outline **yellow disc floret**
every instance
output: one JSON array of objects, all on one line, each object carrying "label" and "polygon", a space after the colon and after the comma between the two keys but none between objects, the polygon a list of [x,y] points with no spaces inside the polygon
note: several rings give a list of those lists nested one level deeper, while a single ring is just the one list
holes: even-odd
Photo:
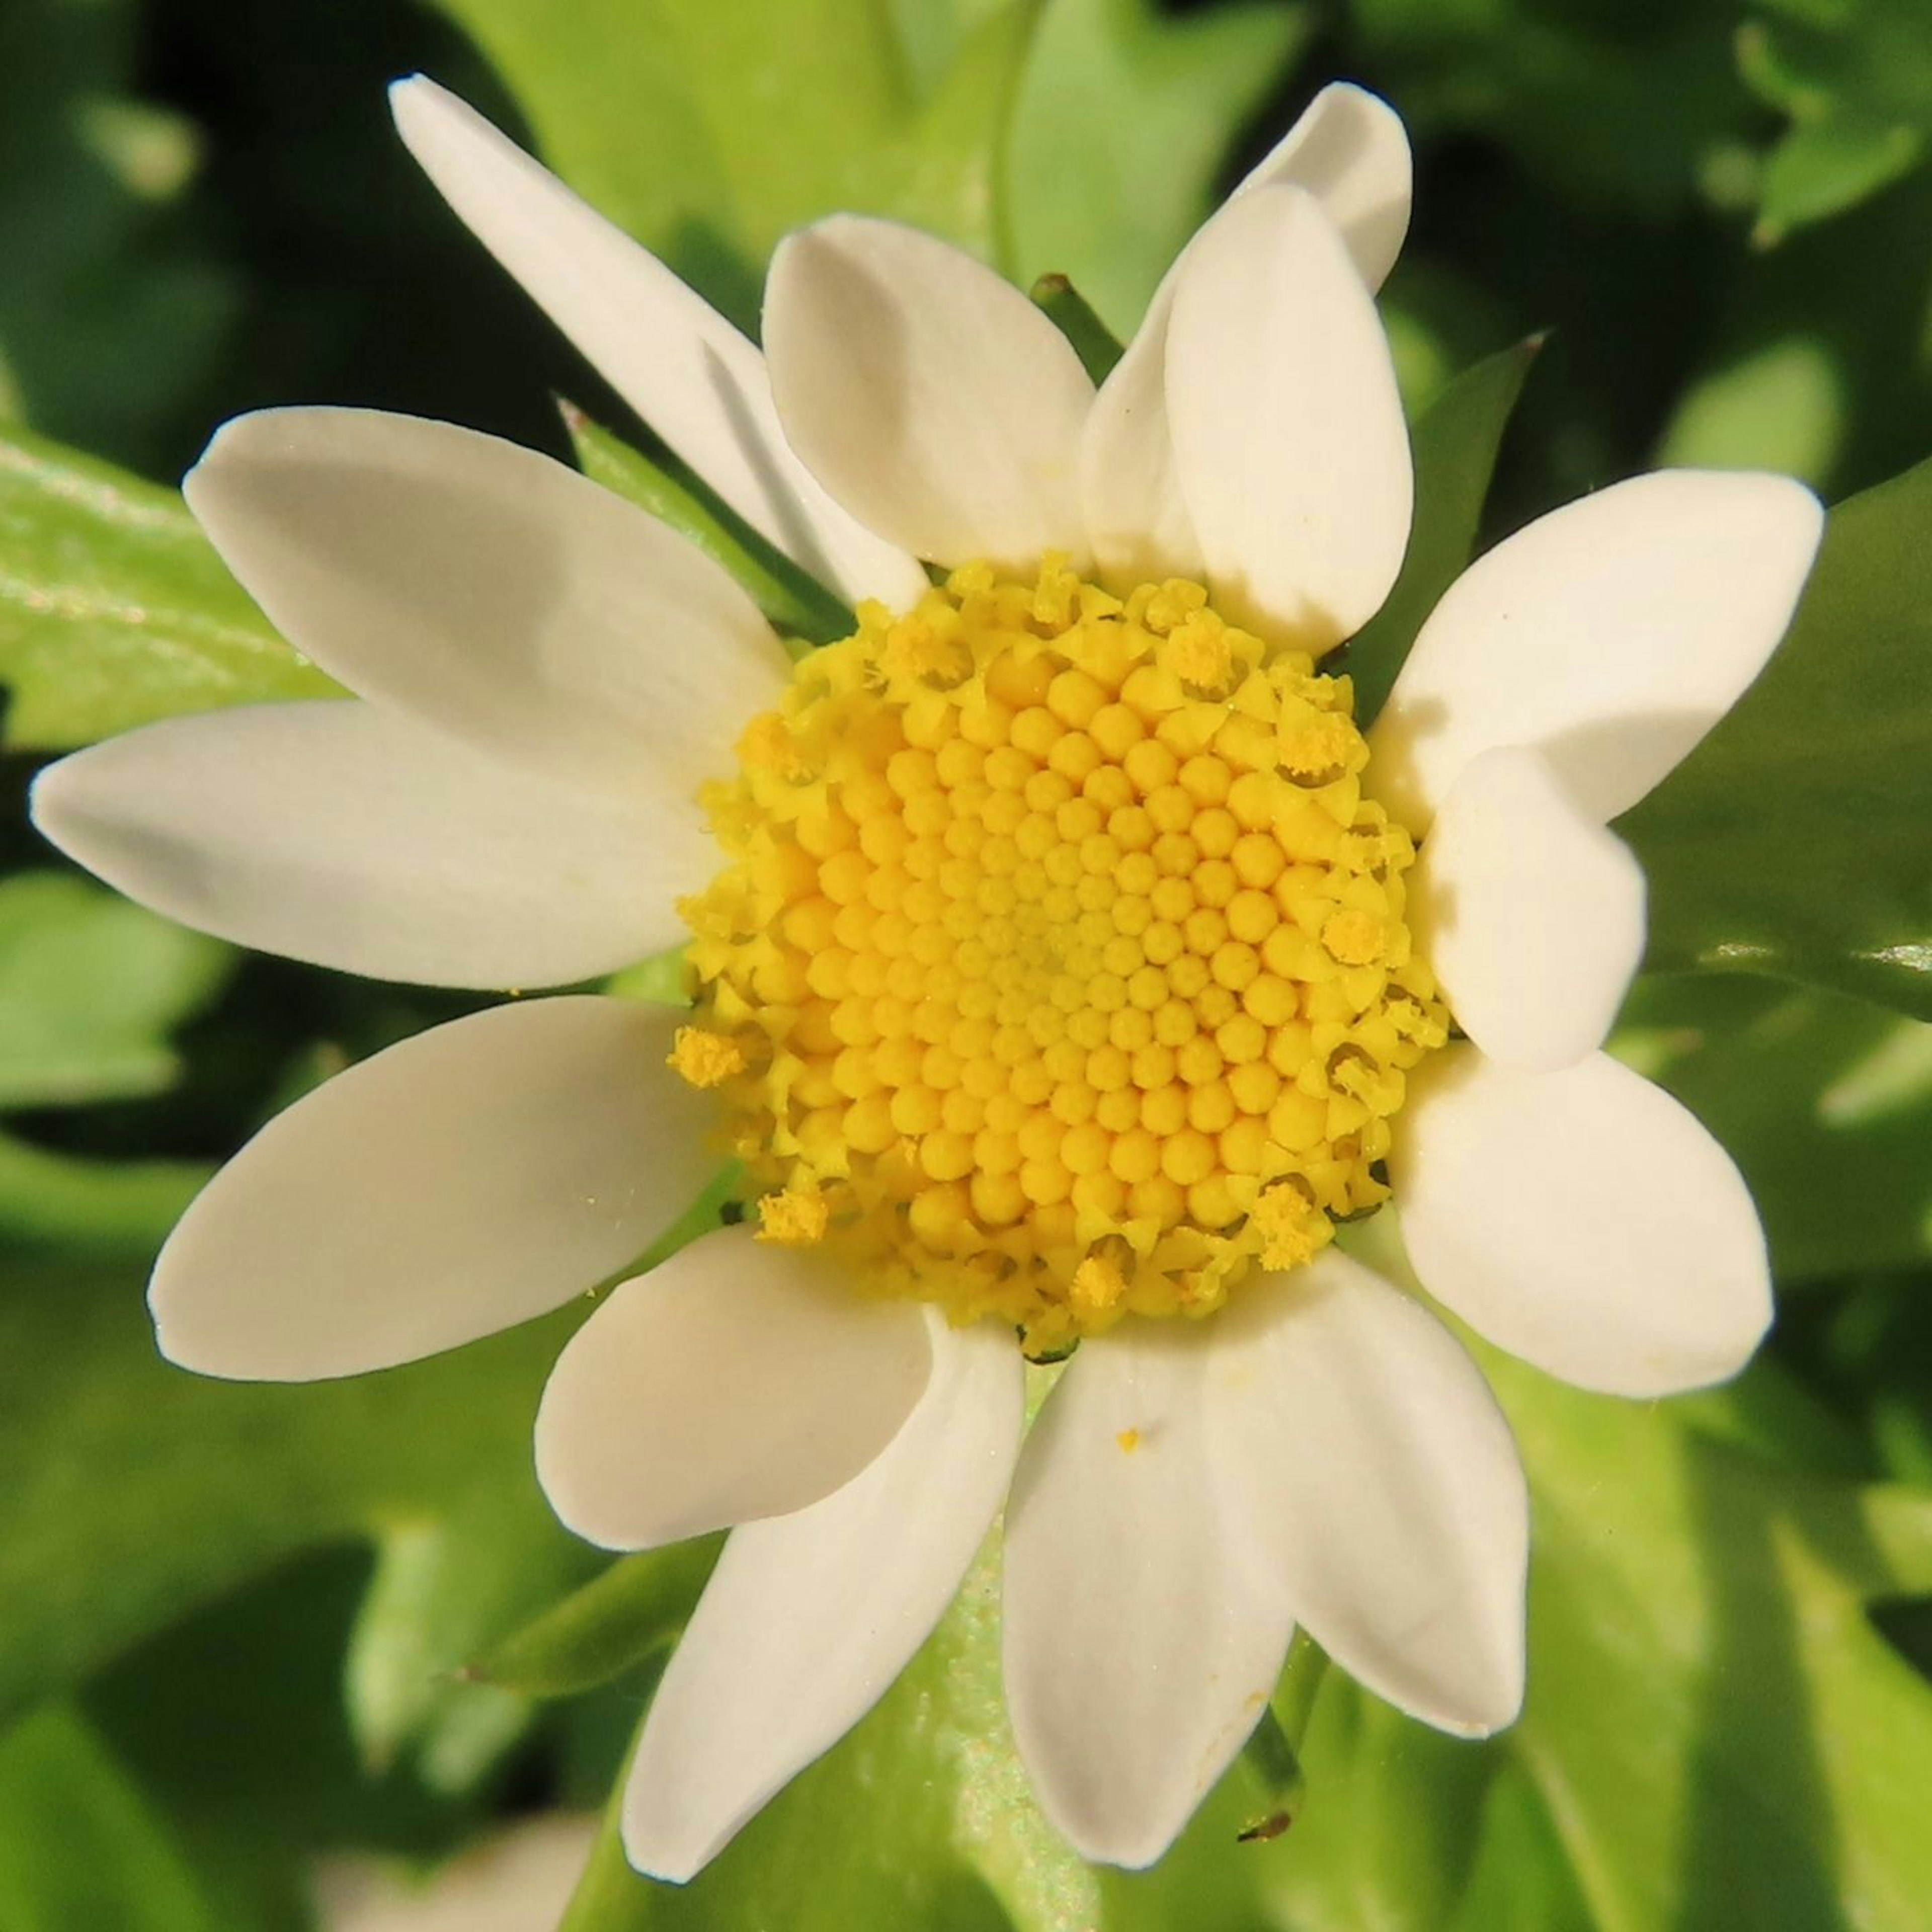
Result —
[{"label": "yellow disc floret", "polygon": [[832,1244],[876,1290],[940,1301],[960,1319],[1008,1319],[1044,1352],[1136,1315],[1211,1311],[1249,1268],[1294,1267],[1387,1196],[1379,1168],[1410,1067],[1446,1036],[1448,1016],[1402,921],[1409,836],[1362,793],[1367,747],[1352,722],[1350,682],[1221,620],[1199,585],[1174,580],[1115,597],[1050,560],[1033,584],[1001,579],[986,566],[961,568],[906,614],[864,606],[856,634],[802,662],[779,711],[754,719],[740,741],[740,773],[704,798],[730,862],[709,891],[685,904],[698,999],[671,1063],[688,1081],[722,1095],[767,1241]]}]

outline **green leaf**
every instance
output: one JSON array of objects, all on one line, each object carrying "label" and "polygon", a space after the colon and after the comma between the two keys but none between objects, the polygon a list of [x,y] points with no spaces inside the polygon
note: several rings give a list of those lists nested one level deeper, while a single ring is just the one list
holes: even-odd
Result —
[{"label": "green leaf", "polygon": [[1932,130],[1932,22],[1918,0],[1865,0],[1856,8],[1826,11],[1787,0],[1767,0],[1761,16],[1740,28],[1736,42],[1740,74],[1760,98],[1785,113],[1790,124],[1766,161],[1760,182],[1760,219],[1754,238],[1762,246],[1774,245],[1794,230],[1834,216],[1866,200],[1922,163]]},{"label": "green leaf", "polygon": [[1669,780],[1617,824],[1643,862],[1650,884],[1649,968],[1742,970],[1803,980],[1932,1018],[1932,872],[1925,863],[1925,826],[1932,821],[1932,461],[1834,508],[1818,561],[1789,635],[1756,684]]},{"label": "green leaf", "polygon": [[1740,976],[1716,976],[1642,980],[1625,1010],[1615,1045],[1619,1055],[1686,1102],[1739,1162],[1765,1223],[1776,1273],[1781,1282],[1922,1263],[1932,1250],[1932,1027],[1858,1000]]},{"label": "green leaf", "polygon": [[1538,336],[1499,352],[1466,369],[1438,391],[1414,424],[1412,434],[1416,478],[1416,512],[1408,548],[1397,580],[1380,611],[1348,644],[1346,668],[1355,683],[1357,720],[1366,728],[1381,708],[1424,620],[1471,559],[1502,436],[1543,339]]},{"label": "green leaf", "polygon": [[20,1241],[141,1256],[151,1256],[213,1171],[201,1163],[171,1160],[112,1161],[54,1152],[0,1132],[0,1235]]},{"label": "green leaf", "polygon": [[1773,152],[1763,170],[1759,218],[1752,238],[1761,246],[1775,245],[1792,230],[1854,207],[1908,172],[1924,158],[1927,137],[1922,129],[1882,121],[1862,121],[1848,115],[1793,128]]},{"label": "green leaf", "polygon": [[166,1035],[212,998],[231,970],[234,956],[229,948],[170,923],[82,879],[50,873],[25,873],[0,880],[0,1109],[73,1105],[154,1094],[171,1084],[178,1066]]},{"label": "green leaf", "polygon": [[1923,1829],[1923,1770],[1932,1757],[1932,1687],[1877,1634],[1865,1612],[1870,1599],[1932,1586],[1932,1494],[1811,1478],[1712,1442],[1686,1426],[1673,1407],[1628,1404],[1572,1391],[1486,1350],[1483,1357],[1518,1434],[1535,1496],[1530,1701],[1510,1744],[1545,1798],[1597,1924],[1612,1932],[1727,1924],[1783,1932],[1854,1923],[1864,1932],[1913,1932],[1932,1894],[1932,1842]]},{"label": "green leaf", "polygon": [[922,91],[901,50],[886,0],[795,0],[778,9],[686,0],[441,0],[445,10],[473,34],[517,95],[545,159],[571,185],[748,328],[754,323],[764,264],[785,231],[842,208],[902,218],[990,258],[994,253],[995,152],[1031,10],[1018,0],[998,9],[968,35],[932,92]]},{"label": "green leaf", "polygon": [[245,703],[340,694],[338,687],[279,638],[227,573],[175,494],[20,431],[0,430],[0,679],[13,687],[4,739],[8,746],[56,750],[86,743],[172,714]]},{"label": "green leaf", "polygon": [[624,1558],[490,1649],[467,1672],[479,1682],[536,1697],[568,1696],[600,1687],[632,1671],[675,1640],[704,1586],[722,1544],[713,1537]]},{"label": "green leaf", "polygon": [[1222,6],[1179,19],[1146,0],[1046,0],[1020,82],[1007,143],[1006,198],[1013,276],[1023,286],[1056,272],[1076,284],[1118,336],[1131,333],[1162,274],[1210,209],[1216,176],[1228,158],[1231,136],[1256,111],[1306,40],[1313,25],[1311,10],[1298,4]]},{"label": "green leaf", "polygon": [[507,1687],[474,1682],[464,1668],[470,1657],[574,1588],[598,1565],[598,1554],[562,1529],[540,1495],[528,1484],[465,1496],[452,1509],[386,1524],[380,1540],[375,1574],[358,1617],[346,1664],[349,1717],[365,1763],[378,1773],[412,1751],[424,1784],[436,1792],[469,1790],[528,1727],[530,1703]]},{"label": "green leaf", "polygon": [[852,613],[806,574],[782,556],[698,487],[685,483],[595,423],[574,406],[566,404],[563,416],[584,474],[605,488],[645,509],[710,556],[746,590],[778,629],[816,643],[830,642],[850,635],[856,627]]},{"label": "green leaf", "polygon": [[0,1496],[0,1715],[61,1690],[142,1637],[296,1552],[328,1541],[376,1536],[386,1526],[441,1516],[474,1497],[531,1500],[530,1430],[543,1376],[579,1311],[570,1311],[423,1364],[324,1385],[266,1386],[209,1382],[163,1362],[155,1354],[139,1276],[32,1263],[17,1253],[6,1258],[7,1292],[0,1299],[0,1456],[10,1473]]},{"label": "green leaf", "polygon": [[37,1712],[0,1742],[0,1922],[10,1932],[80,1932],[80,1928],[112,1928],[112,1932],[218,1932],[218,1922],[188,1864],[158,1816],[93,1730],[76,1714],[58,1705]]}]

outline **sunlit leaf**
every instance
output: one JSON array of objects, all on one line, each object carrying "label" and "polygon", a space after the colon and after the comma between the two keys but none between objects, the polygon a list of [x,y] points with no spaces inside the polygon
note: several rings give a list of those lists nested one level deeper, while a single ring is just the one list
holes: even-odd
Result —
[{"label": "sunlit leaf", "polygon": [[230,576],[176,494],[19,430],[0,430],[0,680],[12,688],[4,735],[8,745],[49,749],[79,746],[167,716],[236,704],[338,694],[338,687],[280,639]]},{"label": "sunlit leaf", "polygon": [[1913,1932],[1932,1888],[1932,1854],[1918,1796],[1932,1745],[1932,1689],[1872,1627],[1865,1606],[1875,1597],[1932,1588],[1932,1492],[1855,1486],[1811,1478],[1712,1442],[1684,1426],[1675,1411],[1578,1394],[1514,1364],[1486,1358],[1520,1437],[1536,1497],[1529,1705],[1511,1743],[1543,1794],[1598,1924],[1618,1931],[1731,1923],[1779,1932],[1844,1924],[1867,1932]]},{"label": "sunlit leaf", "polygon": [[1313,26],[1311,10],[1299,4],[1226,4],[1178,17],[1148,0],[1045,0],[1018,91],[1008,141],[1007,195],[1014,278],[1024,286],[1049,273],[1068,276],[1118,336],[1130,334],[1161,276],[1208,211],[1234,136],[1280,79]]},{"label": "sunlit leaf", "polygon": [[1000,134],[1030,10],[1011,0],[960,39],[943,76],[924,91],[902,55],[885,0],[790,0],[782,8],[710,4],[712,0],[572,0],[562,32],[556,0],[440,0],[446,10],[472,33],[515,93],[547,161],[572,185],[746,327],[754,324],[765,261],[788,229],[845,208],[905,219],[990,257],[995,250],[994,183]]}]

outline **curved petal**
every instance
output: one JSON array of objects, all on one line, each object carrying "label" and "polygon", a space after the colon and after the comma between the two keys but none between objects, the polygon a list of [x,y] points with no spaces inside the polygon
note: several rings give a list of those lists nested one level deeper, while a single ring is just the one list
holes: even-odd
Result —
[{"label": "curved petal", "polygon": [[1026,1442],[1006,1518],[1004,1656],[1008,1704],[1018,1749],[1046,1814],[1084,1858],[1136,1868],[1163,1853],[1247,1738],[1276,1684],[1292,1630],[1287,1600],[1256,1556],[1247,1526],[1231,1516],[1207,1420],[1210,1361],[1204,1334],[1134,1322],[1083,1347],[1047,1402]]},{"label": "curved petal", "polygon": [[357,702],[316,702],[238,709],[164,721],[76,753],[42,772],[32,794],[34,823],[55,845],[130,898],[181,922],[240,944],[355,974],[417,983],[491,989],[571,983],[613,970],[681,938],[676,898],[700,887],[720,863],[694,813],[652,814],[526,777],[446,738]]},{"label": "curved petal", "polygon": [[1093,399],[1093,386],[1067,340],[1034,304],[988,268],[946,244],[892,222],[841,214],[788,236],[775,254],[767,284],[764,334],[774,396],[788,437],[818,478],[872,529],[918,556],[952,565],[982,560],[1021,570],[1051,549],[1082,560],[1086,550],[1074,472],[1079,430]]},{"label": "curved petal", "polygon": [[452,209],[635,411],[736,512],[807,572],[854,601],[872,596],[903,608],[926,587],[916,563],[865,530],[827,496],[788,446],[773,409],[763,358],[754,345],[649,252],[596,212],[463,101],[419,75],[392,87],[392,110],[404,142]]},{"label": "curved petal", "polygon": [[1216,1319],[1208,1412],[1218,1465],[1246,1484],[1244,1522],[1300,1624],[1355,1678],[1414,1716],[1451,1732],[1485,1736],[1514,1720],[1523,1694],[1528,1518],[1527,1488],[1509,1427],[1479,1370],[1447,1329],[1415,1301],[1332,1249],[1292,1275],[1246,1287]]},{"label": "curved petal", "polygon": [[1022,1360],[1010,1334],[984,1324],[961,1331],[927,1309],[933,1368],[926,1390],[890,1444],[857,1476],[819,1502],[792,1514],[745,1526],[733,1534],[658,1688],[626,1789],[622,1833],[629,1859],[639,1870],[674,1881],[690,1879],[793,1777],[843,1736],[884,1694],[945,1612],[1003,1500],[1021,1439],[1024,1388]]},{"label": "curved petal", "polygon": [[565,1348],[544,1390],[535,1436],[538,1477],[559,1517],[578,1534],[610,1549],[643,1549],[814,1504],[864,1470],[902,1426],[927,1384],[933,1355],[917,1305],[864,1299],[826,1258],[759,1241],[746,1228],[704,1237],[613,1292]]},{"label": "curved petal", "polygon": [[1405,128],[1396,111],[1380,98],[1352,83],[1337,82],[1324,87],[1288,132],[1234,190],[1234,197],[1262,187],[1283,183],[1303,189],[1315,198],[1342,239],[1360,276],[1372,292],[1378,290],[1394,265],[1409,227],[1414,166]]},{"label": "curved petal", "polygon": [[1400,819],[1421,830],[1461,770],[1482,751],[1510,742],[1540,748],[1583,807],[1605,822],[1636,803],[1691,750],[1756,678],[1787,628],[1822,533],[1822,510],[1810,491],[1792,479],[1767,473],[1664,471],[1621,482],[1541,518],[1480,557],[1450,588],[1424,626],[1372,734],[1378,795]]},{"label": "curved petal", "polygon": [[1238,620],[1319,651],[1352,634],[1379,608],[1397,573],[1408,540],[1414,488],[1407,433],[1388,349],[1372,300],[1321,205],[1298,188],[1261,187],[1232,202],[1191,248],[1175,289],[1166,357],[1166,398],[1178,476],[1220,608]]},{"label": "curved petal", "polygon": [[[1138,331],[1100,390],[1082,436],[1079,468],[1089,539],[1101,570],[1123,585],[1176,574],[1198,578],[1206,568],[1180,491],[1168,428],[1165,388],[1168,329],[1176,279],[1189,253],[1184,250],[1158,288]],[[1409,146],[1400,118],[1376,97],[1347,83],[1326,86],[1278,144],[1234,190],[1234,196],[1279,182],[1304,188],[1319,201],[1370,289],[1378,289],[1394,264],[1408,225],[1412,170]],[[1209,233],[1222,216],[1217,210],[1199,232]]]},{"label": "curved petal", "polygon": [[356,1064],[278,1116],[244,1146],[194,1202],[160,1254],[149,1293],[162,1353],[185,1367],[227,1378],[298,1382],[352,1374],[421,1358],[559,1308],[640,1254],[694,1200],[722,1160],[710,1148],[711,1107],[664,1067],[680,1013],[611,999],[577,995],[500,1006],[430,1030]]},{"label": "curved petal", "polygon": [[1763,1234],[1744,1184],[1726,1154],[1686,1108],[1628,1068],[1600,1054],[1555,1073],[1522,1075],[1492,1065],[1473,1051],[1451,1049],[1435,1056],[1418,1077],[1389,1160],[1409,1258],[1428,1291],[1492,1342],[1568,1382],[1610,1394],[1647,1398],[1711,1384],[1732,1376],[1748,1360],[1772,1316]]},{"label": "curved petal", "polygon": [[730,770],[731,748],[752,715],[776,704],[789,675],[785,656],[756,606],[719,566],[668,527],[548,457],[458,426],[370,410],[327,408],[263,410],[225,424],[182,487],[190,508],[236,575],[290,641],[358,693],[553,780],[668,806],[689,806],[702,782]]},{"label": "curved petal", "polygon": [[1505,746],[1478,755],[1456,779],[1421,850],[1409,915],[1417,946],[1437,974],[1459,1024],[1492,1060],[1523,1072],[1548,1072],[1574,1064],[1602,1045],[1640,963],[1646,941],[1646,883],[1640,866],[1622,842],[1578,808],[1538,751]]}]

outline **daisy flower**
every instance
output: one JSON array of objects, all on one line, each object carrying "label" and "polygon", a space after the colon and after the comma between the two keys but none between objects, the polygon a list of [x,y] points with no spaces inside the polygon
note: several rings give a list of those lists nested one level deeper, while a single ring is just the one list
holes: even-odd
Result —
[{"label": "daisy flower", "polygon": [[[1585,1388],[1646,1397],[1727,1377],[1749,1357],[1771,1312],[1762,1232],[1734,1166],[1684,1108],[1598,1050],[1642,950],[1642,878],[1607,824],[1661,780],[1751,682],[1786,628],[1821,532],[1816,501],[1781,477],[1679,472],[1637,478],[1547,516],[1488,552],[1442,600],[1368,734],[1324,657],[1376,611],[1405,554],[1413,488],[1402,411],[1372,297],[1407,225],[1409,154],[1396,118],[1359,90],[1331,88],[1190,243],[1098,392],[1054,326],[985,266],[904,226],[840,215],[788,238],[771,265],[760,350],[459,101],[420,79],[395,92],[402,136],[453,207],[658,434],[743,520],[856,609],[851,636],[793,662],[746,593],[681,537],[550,459],[454,427],[353,410],[272,410],[226,425],[185,484],[190,505],[229,565],[284,634],[356,697],[171,720],[80,753],[41,776],[37,819],[56,844],[134,899],[230,940],[373,976],[477,988],[567,987],[687,940],[694,1003],[680,1013],[581,993],[518,1000],[427,1033],[352,1068],[270,1124],[208,1186],[158,1260],[151,1298],[164,1352],[210,1375],[301,1380],[399,1364],[554,1310],[632,1264],[733,1157],[748,1214],[608,1293],[562,1352],[538,1419],[538,1473],[564,1521],[614,1550],[735,1528],[649,1713],[623,1801],[626,1844],[641,1870],[683,1880],[872,1705],[929,1633],[1004,1505],[1004,1677],[1014,1735],[1045,1810],[1085,1856],[1135,1867],[1159,1857],[1250,1734],[1298,1623],[1362,1683],[1432,1725],[1480,1736],[1510,1721],[1523,1693],[1526,1491],[1507,1424],[1463,1347],[1426,1306],[1338,1250],[1336,1226],[1390,1202],[1428,1293],[1489,1340]],[[1073,1354],[1027,1430],[1024,1364]]]}]

